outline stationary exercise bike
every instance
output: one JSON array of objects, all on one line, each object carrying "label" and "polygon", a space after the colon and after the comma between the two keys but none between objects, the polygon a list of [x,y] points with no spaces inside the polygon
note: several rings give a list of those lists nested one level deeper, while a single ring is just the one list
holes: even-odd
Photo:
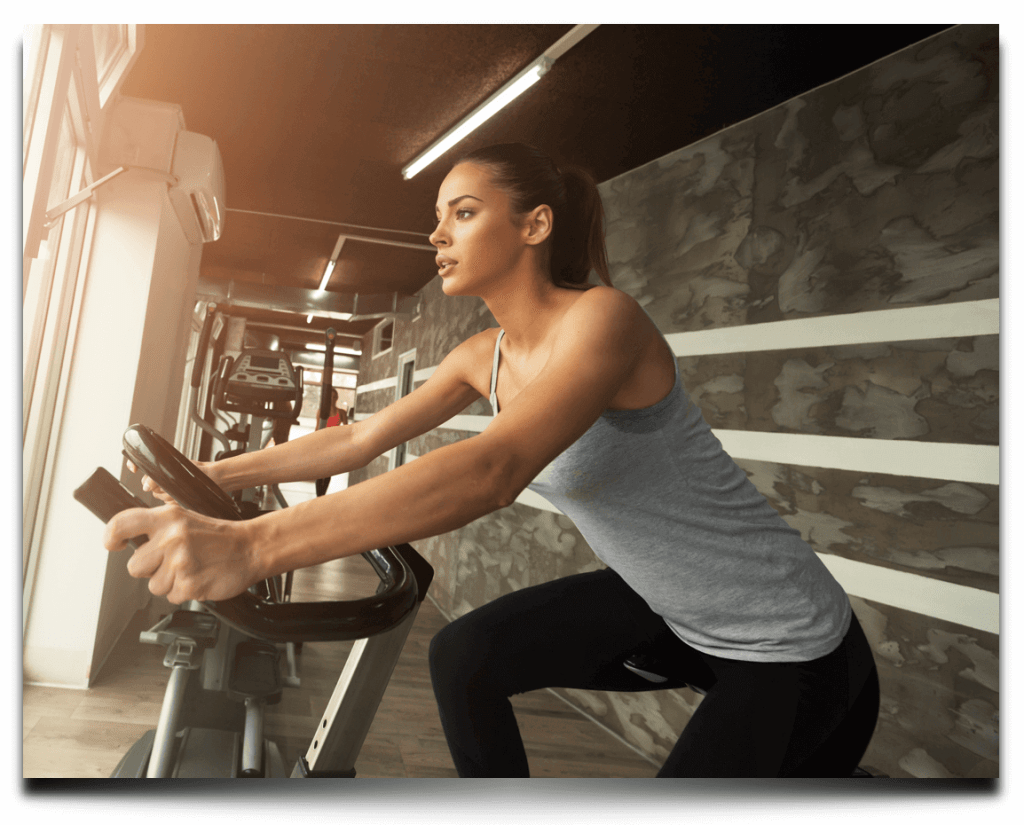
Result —
[{"label": "stationary exercise bike", "polygon": [[[284,687],[300,687],[296,641],[273,646],[188,605],[176,610],[139,636],[140,642],[161,645],[168,651],[165,666],[171,669],[171,682],[185,682],[174,700],[189,728],[206,741],[231,735],[256,743],[260,737],[246,735],[245,731],[259,731],[266,708],[281,701]],[[293,417],[303,401],[302,367],[295,368],[283,352],[252,346],[243,315],[226,316],[212,303],[208,304],[191,375],[191,419],[225,447],[214,456],[217,460],[263,448],[275,420]],[[264,488],[247,488],[231,496],[242,517],[251,519],[263,513]],[[292,573],[260,583],[255,590],[271,603],[287,603],[291,597]],[[151,743],[140,742],[114,775],[134,775],[147,758]],[[241,775],[259,775],[263,763],[276,759],[274,750],[264,755],[242,751]],[[207,414],[203,416],[201,387],[209,348],[213,361],[206,400]],[[184,769],[199,775],[214,770],[210,765]],[[272,487],[279,507],[289,506],[276,486]],[[217,752],[226,748],[197,747],[192,750]],[[285,654],[285,671],[281,673],[279,649]],[[184,668],[195,672],[186,681],[181,674]],[[229,510],[220,517],[237,518],[237,514]],[[215,418],[223,422],[218,430],[211,421]],[[165,768],[150,768],[163,776]]]},{"label": "stationary exercise bike", "polygon": [[[376,595],[358,600],[309,603],[279,603],[268,593],[245,592],[234,598],[216,602],[189,602],[186,610],[175,611],[169,624],[153,632],[164,635],[168,651],[164,663],[172,670],[156,730],[147,732],[129,751],[115,770],[113,777],[279,777],[287,775],[278,747],[263,739],[259,706],[276,663],[274,644],[292,641],[356,641],[307,751],[291,772],[292,777],[353,777],[355,760],[434,572],[431,567],[409,544],[363,554],[382,580]],[[152,477],[180,506],[217,518],[237,520],[242,517],[236,502],[151,429],[136,424],[123,435],[124,454],[141,470]],[[242,732],[182,725],[187,682],[201,666],[203,652],[213,646],[221,627],[235,628],[253,640],[231,671],[226,694],[245,706],[245,724]],[[75,497],[105,522],[122,509],[147,506],[101,467],[75,493]],[[143,535],[130,541],[133,548],[147,540]]]}]

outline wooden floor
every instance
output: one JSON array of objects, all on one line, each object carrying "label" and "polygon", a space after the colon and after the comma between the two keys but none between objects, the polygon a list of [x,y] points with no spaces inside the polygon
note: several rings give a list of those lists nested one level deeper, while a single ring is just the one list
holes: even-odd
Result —
[{"label": "wooden floor", "polygon": [[[23,776],[27,778],[99,778],[108,777],[125,751],[144,732],[155,727],[168,674],[162,663],[164,648],[137,642],[138,631],[154,623],[156,615],[140,615],[135,626],[127,631],[93,687],[86,691],[25,685],[23,696]],[[430,639],[446,622],[429,598],[423,604],[355,766],[359,777],[452,777],[456,776],[442,732],[428,676],[427,653]],[[652,777],[657,768],[613,736],[548,692],[540,691],[512,698],[534,777]],[[305,644],[299,657],[300,688],[286,688],[281,703],[268,709],[266,735],[278,743],[289,767],[304,753],[344,663],[351,643]],[[292,599],[296,601],[358,597],[372,592],[377,580],[367,562],[355,557],[298,573]]]}]

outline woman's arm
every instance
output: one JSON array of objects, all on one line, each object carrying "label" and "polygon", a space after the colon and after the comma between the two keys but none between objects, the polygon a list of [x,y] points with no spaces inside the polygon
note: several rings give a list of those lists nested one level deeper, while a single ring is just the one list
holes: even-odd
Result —
[{"label": "woman's arm", "polygon": [[[108,525],[106,547],[115,549],[131,536],[145,533],[151,537],[128,566],[132,575],[153,577],[149,589],[172,600],[225,598],[268,576],[383,546],[419,539],[453,530],[510,503],[545,465],[581,436],[604,411],[633,372],[655,329],[634,301],[612,289],[594,289],[580,298],[561,321],[551,356],[539,375],[500,411],[484,432],[463,442],[440,448],[406,465],[339,492],[245,522],[230,523],[217,534],[219,546],[205,540],[214,530],[204,522],[192,525],[193,514],[174,508],[160,524],[147,522],[148,510],[127,511]],[[403,431],[401,401],[361,425],[381,416],[380,430],[397,435],[396,444],[407,439],[413,430]],[[154,543],[154,531],[167,527],[167,544]],[[364,439],[378,447],[373,426],[364,428]],[[190,541],[193,529],[200,540]]]}]

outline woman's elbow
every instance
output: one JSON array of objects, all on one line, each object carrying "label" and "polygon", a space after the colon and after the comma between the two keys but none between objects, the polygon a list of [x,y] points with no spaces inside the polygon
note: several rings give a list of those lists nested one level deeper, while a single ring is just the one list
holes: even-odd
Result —
[{"label": "woman's elbow", "polygon": [[498,510],[509,506],[514,503],[528,482],[523,483],[521,479],[522,473],[517,471],[516,462],[511,457],[501,456],[487,462],[486,469],[481,480],[481,488],[485,490],[492,510]]},{"label": "woman's elbow", "polygon": [[495,493],[492,498],[494,505],[493,509],[498,510],[509,506],[515,502],[522,490],[518,486],[512,485],[506,481],[499,484]]}]

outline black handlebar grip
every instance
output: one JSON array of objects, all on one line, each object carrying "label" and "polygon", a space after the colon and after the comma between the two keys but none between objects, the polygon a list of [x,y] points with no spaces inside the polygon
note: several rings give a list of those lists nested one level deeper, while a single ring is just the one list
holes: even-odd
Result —
[{"label": "black handlebar grip", "polygon": [[138,468],[151,477],[182,507],[216,518],[231,520],[242,520],[242,515],[237,505],[229,495],[157,433],[143,425],[133,425],[125,431],[122,441],[124,453]]},{"label": "black handlebar grip", "polygon": [[[100,467],[81,485],[73,493],[74,498],[105,523],[118,513],[124,510],[134,508],[147,508],[151,506],[139,499],[123,486],[104,468]],[[148,536],[142,535],[129,540],[137,547],[149,540]]]}]

